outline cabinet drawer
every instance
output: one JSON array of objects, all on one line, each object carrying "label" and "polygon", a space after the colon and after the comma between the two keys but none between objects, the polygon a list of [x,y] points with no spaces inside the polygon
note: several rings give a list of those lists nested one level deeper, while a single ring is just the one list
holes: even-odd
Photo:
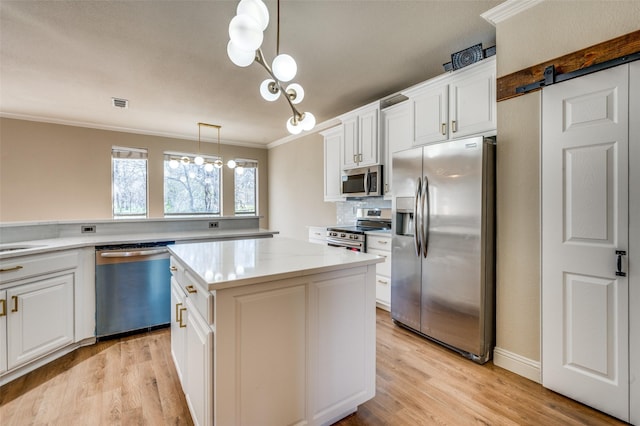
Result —
[{"label": "cabinet drawer", "polygon": [[181,286],[185,291],[188,297],[194,305],[199,313],[206,321],[209,325],[213,323],[213,295],[198,284],[196,279],[191,274],[189,271],[184,271],[184,280],[180,282]]},{"label": "cabinet drawer", "polygon": [[367,249],[367,253],[371,249],[391,251],[392,242],[391,237],[368,234],[366,239]]},{"label": "cabinet drawer", "polygon": [[78,264],[78,251],[65,251],[45,254],[17,257],[0,261],[0,285],[30,277],[71,269],[77,268]]},{"label": "cabinet drawer", "polygon": [[385,305],[390,305],[391,291],[391,279],[385,276],[377,275],[376,278],[376,297],[377,301]]},{"label": "cabinet drawer", "polygon": [[376,271],[378,275],[383,275],[387,277],[391,277],[391,253],[387,251],[378,250],[372,249],[367,249],[367,253],[381,256],[385,258],[385,262],[376,264]]}]

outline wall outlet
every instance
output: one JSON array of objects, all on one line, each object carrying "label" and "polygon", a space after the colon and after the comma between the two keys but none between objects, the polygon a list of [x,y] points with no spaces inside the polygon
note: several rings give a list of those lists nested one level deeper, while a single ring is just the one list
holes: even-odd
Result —
[{"label": "wall outlet", "polygon": [[212,221],[214,222],[209,222],[209,229],[215,228],[219,228],[219,222],[217,221]]},{"label": "wall outlet", "polygon": [[81,233],[95,233],[96,231],[96,226],[94,225],[82,225],[81,228]]}]

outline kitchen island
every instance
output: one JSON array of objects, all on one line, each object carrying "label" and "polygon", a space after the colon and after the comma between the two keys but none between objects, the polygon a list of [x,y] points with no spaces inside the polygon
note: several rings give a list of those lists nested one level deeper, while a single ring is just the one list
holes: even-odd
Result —
[{"label": "kitchen island", "polygon": [[375,395],[375,264],[384,260],[376,256],[279,237],[267,239],[207,242],[170,246],[172,277],[172,353],[195,424],[240,425],[331,424],[355,411],[359,405]]}]

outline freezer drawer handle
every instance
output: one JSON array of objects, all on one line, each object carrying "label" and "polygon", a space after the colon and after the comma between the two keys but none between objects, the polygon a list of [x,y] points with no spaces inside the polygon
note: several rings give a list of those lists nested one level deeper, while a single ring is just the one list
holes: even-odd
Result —
[{"label": "freezer drawer handle", "polygon": [[111,258],[120,258],[140,256],[149,256],[153,255],[166,253],[168,250],[165,248],[161,249],[150,250],[130,251],[126,251],[122,252],[118,251],[109,251],[100,253],[100,257]]},{"label": "freezer drawer handle", "polygon": [[616,258],[616,270],[615,274],[616,276],[625,277],[627,273],[622,271],[622,256],[626,256],[626,251],[615,250]]}]

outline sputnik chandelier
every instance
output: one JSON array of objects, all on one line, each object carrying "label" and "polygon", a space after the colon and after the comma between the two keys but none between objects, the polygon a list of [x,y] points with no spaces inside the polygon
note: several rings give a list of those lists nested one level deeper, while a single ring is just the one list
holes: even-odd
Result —
[{"label": "sputnik chandelier", "polygon": [[282,93],[292,109],[292,117],[287,120],[286,127],[291,134],[298,134],[303,130],[312,130],[316,123],[314,115],[309,112],[300,113],[295,106],[304,99],[304,91],[302,86],[296,83],[289,84],[285,89],[283,83],[293,80],[297,72],[297,64],[291,56],[279,53],[279,40],[280,0],[277,4],[277,32],[276,55],[270,67],[265,60],[261,47],[264,35],[263,33],[269,22],[269,11],[262,0],[241,0],[237,7],[237,15],[230,21],[229,28],[230,41],[227,46],[227,53],[232,62],[237,66],[244,67],[251,65],[254,61],[263,66],[271,78],[264,80],[260,86],[260,92],[263,98],[268,101],[276,101]]}]

